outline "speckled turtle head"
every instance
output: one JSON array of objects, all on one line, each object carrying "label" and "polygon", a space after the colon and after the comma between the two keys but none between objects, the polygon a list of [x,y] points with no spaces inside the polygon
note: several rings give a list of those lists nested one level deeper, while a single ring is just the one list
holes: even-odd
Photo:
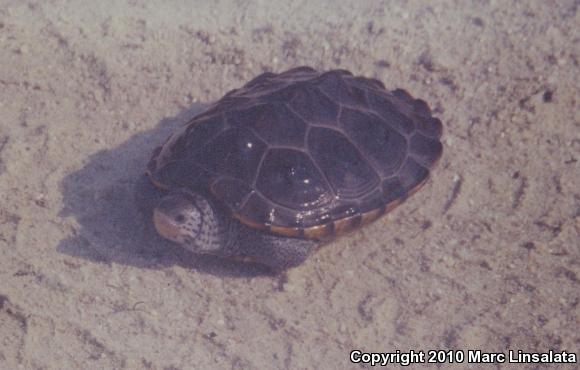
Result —
[{"label": "speckled turtle head", "polygon": [[[279,74],[263,73],[239,89],[231,91],[208,109],[177,130],[153,155],[149,163],[147,174],[152,184],[166,194],[154,211],[154,223],[160,234],[197,252],[254,260],[277,267],[272,254],[287,254],[287,245],[307,245],[305,255],[282,263],[282,268],[300,263],[316,243],[347,233],[373,221],[399,204],[423,185],[429,177],[430,169],[442,155],[442,125],[424,101],[413,98],[403,90],[387,91],[379,80],[354,76],[346,70],[318,72],[308,67],[299,67]],[[243,242],[256,243],[266,245],[259,251]]]}]

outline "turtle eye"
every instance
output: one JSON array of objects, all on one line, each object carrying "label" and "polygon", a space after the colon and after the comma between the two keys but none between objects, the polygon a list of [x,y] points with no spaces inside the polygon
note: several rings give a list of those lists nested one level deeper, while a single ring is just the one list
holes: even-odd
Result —
[{"label": "turtle eye", "polygon": [[174,217],[175,222],[179,224],[181,224],[185,222],[186,218],[181,212]]}]

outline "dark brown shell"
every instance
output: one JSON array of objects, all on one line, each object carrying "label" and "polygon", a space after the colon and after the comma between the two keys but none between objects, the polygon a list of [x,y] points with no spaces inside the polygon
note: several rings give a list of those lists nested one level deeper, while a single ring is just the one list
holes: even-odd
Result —
[{"label": "dark brown shell", "polygon": [[442,154],[442,123],[432,116],[428,105],[400,89],[388,92],[380,81],[361,77],[354,77],[349,71],[337,70],[320,73],[308,67],[300,67],[279,74],[265,73],[253,79],[241,88],[230,92],[203,113],[194,118],[171,136],[154,154],[148,166],[148,173],[155,184],[166,189],[185,187],[212,195],[228,207],[237,219],[249,226],[287,236],[321,239],[342,234],[373,221],[399,204],[423,185],[428,178],[430,169]]}]

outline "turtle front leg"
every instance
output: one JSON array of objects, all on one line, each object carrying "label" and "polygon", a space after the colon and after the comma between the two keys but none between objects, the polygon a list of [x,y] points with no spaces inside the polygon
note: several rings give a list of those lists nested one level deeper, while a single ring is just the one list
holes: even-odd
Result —
[{"label": "turtle front leg", "polygon": [[268,266],[276,271],[280,271],[300,265],[318,245],[317,241],[283,237],[269,234],[239,225],[243,228],[240,232],[238,242],[232,257],[247,262],[254,262]]}]

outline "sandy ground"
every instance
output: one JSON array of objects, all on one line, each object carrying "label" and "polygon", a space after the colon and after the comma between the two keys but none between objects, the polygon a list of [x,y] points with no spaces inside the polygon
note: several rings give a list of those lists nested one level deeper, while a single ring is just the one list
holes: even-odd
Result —
[{"label": "sandy ground", "polygon": [[[428,6],[422,1],[257,1],[188,2],[184,1],[0,1],[0,369],[215,369],[333,369],[360,368],[348,361],[351,349],[385,352],[438,349],[506,351],[580,351],[580,123],[578,95],[580,18],[577,1],[440,1]],[[265,70],[280,71],[301,64],[321,69],[342,68],[383,80],[389,88],[402,87],[430,103],[444,123],[444,156],[426,187],[402,206],[378,222],[319,251],[303,265],[282,277],[271,277],[254,268],[191,255],[151,234],[138,218],[131,191],[152,151],[170,132],[220,96]],[[471,368],[505,368],[508,364],[487,366],[471,364]]]}]

